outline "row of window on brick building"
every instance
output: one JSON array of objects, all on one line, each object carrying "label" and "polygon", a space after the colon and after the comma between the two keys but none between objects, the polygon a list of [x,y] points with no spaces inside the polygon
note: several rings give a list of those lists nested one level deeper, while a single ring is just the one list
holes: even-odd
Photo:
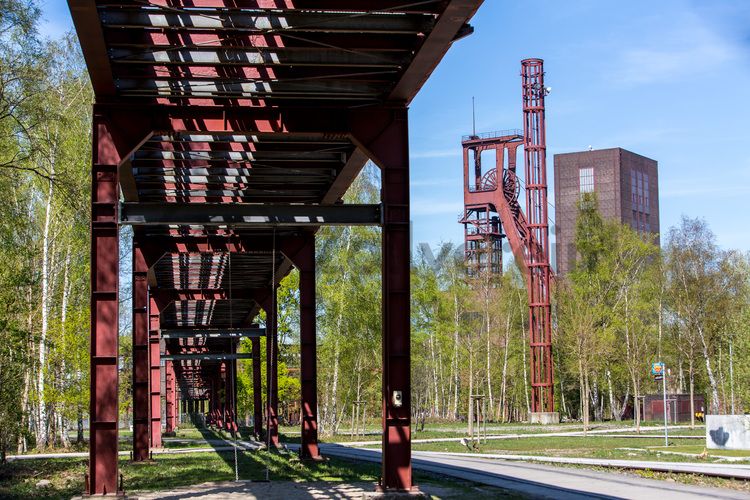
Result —
[{"label": "row of window on brick building", "polygon": [[[630,169],[631,193],[632,227],[639,231],[647,232],[651,230],[649,219],[650,211],[649,180],[649,174],[638,170]],[[594,167],[579,168],[579,191],[582,197],[585,193],[591,193],[595,191]]]}]

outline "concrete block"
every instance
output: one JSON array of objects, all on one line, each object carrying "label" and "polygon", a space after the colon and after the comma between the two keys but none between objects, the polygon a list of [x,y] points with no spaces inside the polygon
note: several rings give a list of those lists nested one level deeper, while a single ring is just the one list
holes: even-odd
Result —
[{"label": "concrete block", "polygon": [[530,415],[530,423],[534,424],[549,425],[560,424],[560,419],[559,412],[532,412]]},{"label": "concrete block", "polygon": [[706,425],[706,446],[710,449],[750,450],[750,415],[706,415],[705,419]]}]

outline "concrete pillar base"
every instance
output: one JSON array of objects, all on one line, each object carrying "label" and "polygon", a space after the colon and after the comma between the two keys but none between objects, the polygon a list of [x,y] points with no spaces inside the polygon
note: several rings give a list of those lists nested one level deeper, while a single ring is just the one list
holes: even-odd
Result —
[{"label": "concrete pillar base", "polygon": [[558,424],[560,423],[560,417],[559,412],[532,412],[530,415],[530,423],[535,424],[547,425]]}]

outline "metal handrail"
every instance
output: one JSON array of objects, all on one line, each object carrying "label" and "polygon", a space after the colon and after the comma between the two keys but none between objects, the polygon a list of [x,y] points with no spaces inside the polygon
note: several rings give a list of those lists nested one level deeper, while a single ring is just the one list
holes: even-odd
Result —
[{"label": "metal handrail", "polygon": [[486,132],[473,135],[466,135],[462,136],[462,141],[474,140],[487,139],[510,136],[522,136],[523,132],[519,129],[509,129],[497,131]]}]

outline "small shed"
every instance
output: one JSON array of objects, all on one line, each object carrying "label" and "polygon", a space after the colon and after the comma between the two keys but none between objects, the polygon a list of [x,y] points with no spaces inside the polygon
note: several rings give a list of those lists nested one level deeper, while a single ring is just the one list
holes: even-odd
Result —
[{"label": "small shed", "polygon": [[[691,421],[691,417],[690,394],[676,393],[667,393],[667,413],[668,423],[682,423]],[[645,395],[642,399],[642,413],[644,421],[656,421],[663,422],[664,418],[664,403],[662,394],[654,394],[650,395]],[[694,411],[703,413],[705,409],[705,397],[701,394],[694,394]]]}]

